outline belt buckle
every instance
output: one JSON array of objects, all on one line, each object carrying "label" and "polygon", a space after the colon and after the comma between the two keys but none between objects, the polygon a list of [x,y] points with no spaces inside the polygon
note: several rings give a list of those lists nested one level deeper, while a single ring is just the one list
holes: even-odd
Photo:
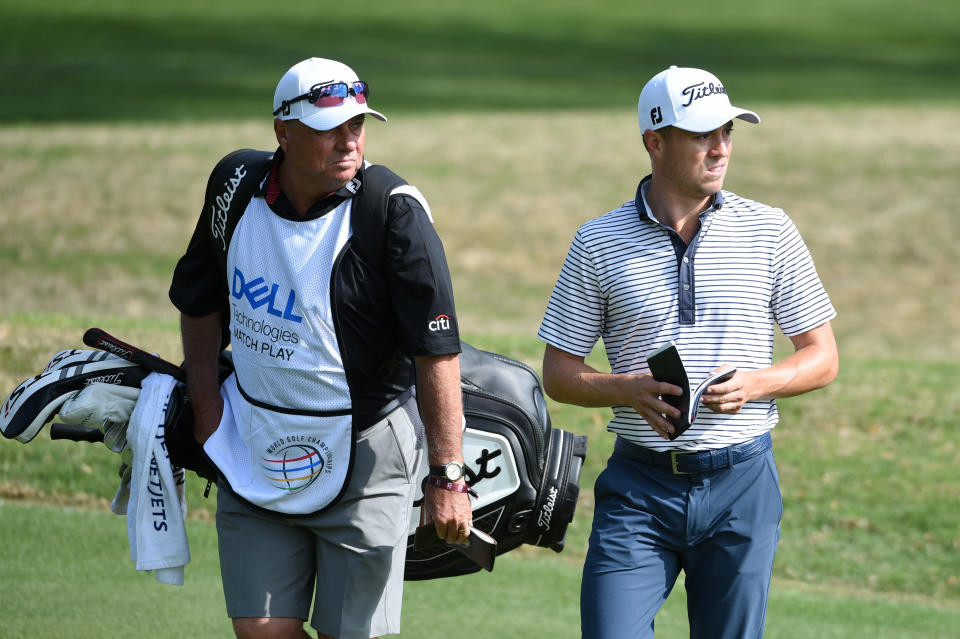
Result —
[{"label": "belt buckle", "polygon": [[670,457],[671,467],[673,474],[677,475],[694,474],[688,472],[682,471],[678,469],[678,456],[684,454],[679,451],[670,451]]}]

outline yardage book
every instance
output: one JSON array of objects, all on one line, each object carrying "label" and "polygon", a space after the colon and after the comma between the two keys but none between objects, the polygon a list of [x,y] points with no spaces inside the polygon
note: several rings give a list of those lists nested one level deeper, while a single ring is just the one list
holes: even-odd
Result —
[{"label": "yardage book", "polygon": [[667,418],[675,427],[675,432],[669,436],[672,441],[686,430],[695,420],[701,397],[708,386],[728,380],[737,371],[735,367],[726,368],[710,375],[694,388],[691,387],[687,374],[678,350],[673,341],[669,341],[656,348],[647,355],[647,362],[654,378],[658,381],[671,383],[685,390],[682,396],[663,395],[662,400],[681,410],[682,414],[680,418]]}]

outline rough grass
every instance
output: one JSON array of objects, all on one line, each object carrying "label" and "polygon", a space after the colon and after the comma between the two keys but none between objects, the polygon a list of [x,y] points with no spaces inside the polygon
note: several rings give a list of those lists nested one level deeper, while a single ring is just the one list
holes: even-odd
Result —
[{"label": "rough grass", "polygon": [[[787,209],[802,232],[840,314],[834,324],[843,357],[889,356],[894,358],[951,359],[960,354],[960,308],[956,270],[960,222],[949,204],[960,161],[956,137],[960,116],[955,109],[873,109],[770,108],[761,111],[763,125],[738,124],[728,188]],[[0,299],[1,349],[21,338],[23,326],[63,329],[69,318],[121,318],[157,326],[174,326],[177,317],[166,299],[169,274],[194,225],[208,170],[224,151],[245,146],[273,148],[269,122],[100,127],[25,126],[0,128]],[[631,112],[408,117],[369,125],[367,157],[391,166],[427,193],[447,249],[463,327],[472,334],[533,335],[576,225],[632,198],[638,178],[649,169]],[[169,358],[178,355],[167,343],[153,346]],[[41,362],[41,353],[26,367],[10,370],[22,375]]]}]

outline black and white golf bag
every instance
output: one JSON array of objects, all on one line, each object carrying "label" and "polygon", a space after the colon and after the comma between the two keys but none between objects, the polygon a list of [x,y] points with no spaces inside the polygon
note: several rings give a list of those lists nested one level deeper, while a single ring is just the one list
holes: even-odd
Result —
[{"label": "black and white golf bag", "polygon": [[[473,502],[473,521],[475,527],[491,535],[497,542],[497,554],[503,554],[525,543],[550,548],[557,552],[562,551],[567,527],[573,517],[579,493],[579,479],[587,448],[587,438],[552,427],[540,381],[535,371],[522,363],[500,355],[482,351],[463,342],[460,362],[465,421],[463,450],[467,471],[467,482],[480,496]],[[405,580],[417,580],[453,576],[478,571],[479,566],[452,548],[443,546],[427,551],[414,549],[414,531],[419,519],[427,470],[424,464],[420,472],[421,486],[414,504],[406,560]]]},{"label": "black and white golf bag", "polygon": [[[463,450],[468,484],[480,495],[473,503],[473,525],[497,540],[497,554],[508,552],[525,543],[562,551],[567,526],[572,520],[579,492],[579,479],[587,448],[587,438],[552,427],[537,372],[522,363],[463,343],[460,361],[465,423]],[[51,422],[77,392],[96,382],[136,389],[151,370],[102,351],[66,350],[57,354],[40,374],[18,385],[0,406],[0,431],[5,437],[26,443],[34,439],[44,425]],[[419,520],[427,469],[425,462],[420,467],[420,484],[411,515],[405,571],[406,580],[421,580],[473,573],[481,568],[453,548],[440,544],[428,550],[414,549],[414,532]],[[166,447],[172,464],[194,471],[200,476],[215,482],[217,472],[193,437],[193,415],[182,383],[169,398],[165,428]],[[233,371],[230,353],[226,350],[221,357],[221,382]],[[88,436],[61,434],[60,437],[92,439]]]}]

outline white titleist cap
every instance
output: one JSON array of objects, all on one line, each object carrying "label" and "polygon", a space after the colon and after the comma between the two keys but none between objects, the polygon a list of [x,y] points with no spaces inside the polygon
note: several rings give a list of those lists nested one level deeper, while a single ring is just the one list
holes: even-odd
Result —
[{"label": "white titleist cap", "polygon": [[277,86],[273,102],[274,117],[283,120],[297,119],[316,130],[331,130],[357,115],[367,113],[380,120],[386,121],[386,117],[368,106],[369,91],[366,84],[360,81],[356,73],[349,67],[337,61],[320,58],[310,58],[291,67],[283,76]]},{"label": "white titleist cap", "polygon": [[670,126],[693,132],[703,133],[715,130],[734,118],[739,118],[752,123],[759,123],[760,119],[754,112],[732,106],[726,90],[717,77],[702,69],[672,67],[655,75],[643,88],[638,103],[638,118],[641,131],[655,130]]}]

